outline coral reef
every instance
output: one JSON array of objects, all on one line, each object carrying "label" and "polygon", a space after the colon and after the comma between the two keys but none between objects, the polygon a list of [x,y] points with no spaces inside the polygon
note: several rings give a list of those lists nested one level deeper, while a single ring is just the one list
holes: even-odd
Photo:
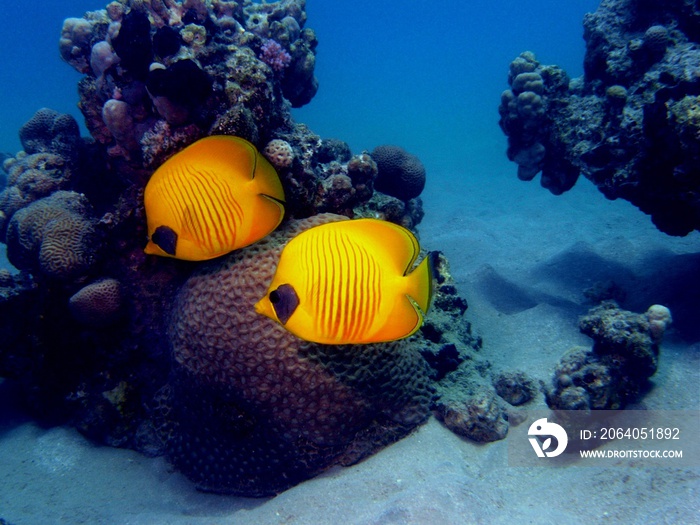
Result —
[{"label": "coral reef", "polygon": [[658,229],[668,234],[681,236],[700,229],[700,102],[700,35],[697,2],[652,2],[645,0],[603,0],[596,11],[587,15],[583,22],[586,45],[583,77],[570,81],[559,67],[540,64],[531,52],[523,53],[511,63],[508,81],[511,88],[503,93],[499,109],[501,128],[508,137],[508,158],[518,164],[518,178],[530,180],[542,172],[541,184],[556,195],[570,189],[581,174],[592,181],[608,199],[626,199],[649,215]]},{"label": "coral reef", "polygon": [[490,363],[477,354],[483,344],[480,337],[472,333],[472,326],[462,317],[467,309],[467,302],[457,294],[455,283],[449,271],[449,264],[442,254],[432,262],[438,271],[432,310],[428,314],[420,331],[425,339],[421,353],[430,366],[430,375],[435,382],[436,394],[432,406],[433,414],[451,430],[461,436],[481,443],[504,439],[509,427],[509,408],[507,403],[499,398],[492,384]]},{"label": "coral reef", "polygon": [[[43,108],[19,131],[24,152],[2,159],[8,182],[0,194],[0,238],[19,273],[0,272],[0,376],[14,383],[28,411],[46,424],[71,424],[95,442],[135,449],[150,455],[164,454],[203,490],[257,496],[273,494],[334,465],[350,465],[410,432],[431,414],[436,378],[445,381],[468,365],[468,355],[481,344],[461,317],[467,307],[448,278],[443,260],[435,304],[424,331],[405,341],[363,346],[328,347],[304,343],[253,310],[253,304],[264,294],[283,243],[302,228],[324,221],[373,215],[414,229],[423,216],[420,198],[391,196],[375,191],[378,165],[366,151],[355,155],[342,140],[322,138],[292,119],[290,109],[308,103],[316,93],[315,62],[316,36],[306,24],[305,1],[289,0],[261,3],[193,0],[117,0],[100,10],[65,20],[59,42],[61,57],[84,76],[78,83],[79,106],[91,137],[81,138],[74,118]],[[203,136],[238,135],[254,143],[276,166],[285,191],[285,221],[280,230],[259,243],[205,264],[150,256],[143,251],[148,239],[143,190],[154,171],[166,160]],[[414,176],[420,162],[410,155]],[[461,329],[451,333],[457,319]]]},{"label": "coral reef", "polygon": [[[255,142],[281,124],[291,125],[288,104],[297,107],[308,103],[316,92],[317,82],[313,74],[316,40],[311,29],[302,29],[305,22],[304,2],[291,0],[266,4],[249,4],[242,10],[238,4],[194,2],[114,2],[105,10],[87,13],[83,19],[70,18],[65,21],[60,45],[61,57],[86,76],[80,84],[81,100],[80,106],[92,135],[103,143],[115,142],[123,148],[112,151],[114,155],[131,158],[135,156],[156,157],[151,150],[151,141],[143,139],[157,129],[162,141],[168,141],[183,125],[194,124],[203,135],[213,124],[231,134],[238,134]],[[245,127],[234,124],[236,119],[245,114]],[[166,120],[170,127],[162,128],[161,120]],[[110,124],[101,116],[109,113]],[[190,143],[197,130],[191,129]],[[115,106],[113,99],[123,103]]]},{"label": "coral reef", "polygon": [[645,314],[637,314],[620,309],[612,300],[594,308],[580,320],[580,331],[592,338],[594,343],[592,348],[576,347],[570,350],[562,357],[555,371],[553,387],[547,394],[547,402],[551,408],[563,410],[615,410],[624,408],[628,404],[638,400],[647,385],[647,381],[656,371],[659,353],[659,344],[666,328],[671,322],[671,315],[667,308],[660,305],[652,305]]}]

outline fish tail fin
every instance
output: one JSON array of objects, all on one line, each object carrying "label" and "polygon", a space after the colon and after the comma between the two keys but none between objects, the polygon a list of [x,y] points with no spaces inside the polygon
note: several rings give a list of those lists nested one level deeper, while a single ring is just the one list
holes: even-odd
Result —
[{"label": "fish tail fin", "polygon": [[435,251],[431,251],[421,262],[416,269],[407,276],[409,283],[407,294],[420,308],[424,314],[427,312],[430,306],[435,289],[436,271],[439,261],[439,252]]}]

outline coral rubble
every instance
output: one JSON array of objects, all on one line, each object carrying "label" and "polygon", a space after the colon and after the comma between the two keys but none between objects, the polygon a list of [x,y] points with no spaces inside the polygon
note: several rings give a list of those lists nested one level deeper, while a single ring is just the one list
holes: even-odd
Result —
[{"label": "coral rubble", "polygon": [[570,80],[560,67],[540,64],[532,53],[524,52],[511,63],[508,80],[510,88],[503,93],[499,109],[501,128],[508,137],[508,158],[518,164],[518,178],[529,181],[541,172],[541,184],[556,195],[569,190],[581,175],[592,181],[607,198],[628,200],[649,215],[658,229],[670,235],[685,235],[700,228],[700,12],[697,1],[673,2],[653,2],[646,0],[603,0],[596,12],[585,15],[584,24],[586,47],[583,77]]}]

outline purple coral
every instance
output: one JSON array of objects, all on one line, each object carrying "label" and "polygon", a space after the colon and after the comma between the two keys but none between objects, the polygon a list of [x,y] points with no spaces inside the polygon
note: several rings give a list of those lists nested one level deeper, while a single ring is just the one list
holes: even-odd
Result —
[{"label": "purple coral", "polygon": [[277,41],[267,38],[261,47],[260,59],[271,67],[275,71],[279,72],[285,69],[290,64],[292,59],[290,54]]}]

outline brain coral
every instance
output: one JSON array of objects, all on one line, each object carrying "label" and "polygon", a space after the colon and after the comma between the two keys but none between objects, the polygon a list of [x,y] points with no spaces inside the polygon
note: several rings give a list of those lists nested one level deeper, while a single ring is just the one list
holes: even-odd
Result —
[{"label": "brain coral", "polygon": [[66,191],[57,191],[50,196],[38,200],[16,212],[10,221],[7,233],[7,257],[16,268],[32,271],[38,276],[63,279],[73,278],[86,272],[94,261],[95,255],[95,230],[92,221],[88,219],[90,206],[86,198],[78,193]]},{"label": "brain coral", "polygon": [[21,208],[40,198],[45,197],[58,190],[67,188],[73,172],[71,164],[62,157],[53,153],[44,152],[27,155],[22,151],[14,158],[8,158],[3,165],[7,170],[7,186],[0,194],[0,240],[4,241],[7,227],[14,213]]},{"label": "brain coral", "polygon": [[375,183],[375,189],[382,192],[405,201],[419,196],[425,186],[426,174],[424,166],[416,156],[397,146],[389,145],[377,146],[371,153],[371,157],[377,164],[378,173]]},{"label": "brain coral", "polygon": [[204,490],[250,496],[262,496],[277,493],[333,465],[353,463],[381,447],[401,437],[427,418],[431,393],[426,366],[414,344],[409,341],[359,346],[324,346],[305,343],[254,310],[253,305],[265,293],[284,243],[302,230],[321,223],[342,218],[334,215],[322,215],[290,223],[264,240],[207,266],[188,280],[181,291],[174,312],[170,333],[175,365],[174,381],[163,393],[161,429],[171,461]]},{"label": "brain coral", "polygon": [[71,115],[59,113],[51,109],[43,108],[36,112],[34,116],[20,128],[19,137],[24,150],[27,154],[42,153],[54,153],[68,159],[75,154],[77,146],[80,141],[80,133],[78,123]]},{"label": "brain coral", "polygon": [[69,309],[74,318],[84,324],[97,327],[107,325],[114,321],[119,315],[122,304],[122,293],[120,281],[112,278],[105,278],[90,284],[82,288],[69,299]]}]

